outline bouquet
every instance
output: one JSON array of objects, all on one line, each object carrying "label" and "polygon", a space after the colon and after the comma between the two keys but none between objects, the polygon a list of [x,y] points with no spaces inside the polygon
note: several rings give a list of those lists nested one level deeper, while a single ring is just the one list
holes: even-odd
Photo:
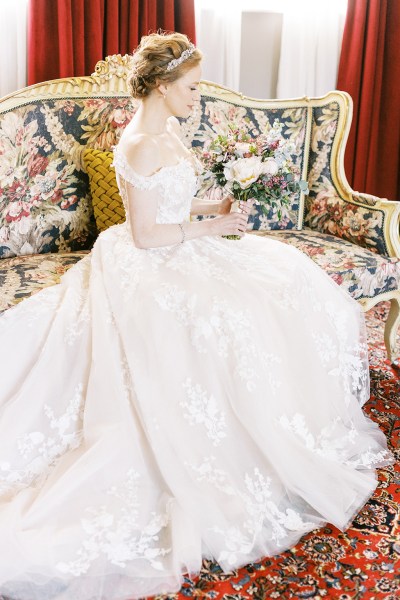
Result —
[{"label": "bouquet", "polygon": [[[267,133],[252,137],[245,128],[229,123],[227,133],[219,135],[203,148],[203,161],[206,169],[213,177],[218,185],[224,188],[238,201],[253,200],[255,204],[259,205],[264,214],[268,213],[271,207],[275,209],[280,220],[283,208],[291,205],[291,195],[297,191],[308,193],[308,187],[307,182],[299,179],[299,171],[293,162],[291,154],[294,150],[293,145],[282,138],[274,127]],[[240,239],[239,236],[225,236],[231,239]]]}]

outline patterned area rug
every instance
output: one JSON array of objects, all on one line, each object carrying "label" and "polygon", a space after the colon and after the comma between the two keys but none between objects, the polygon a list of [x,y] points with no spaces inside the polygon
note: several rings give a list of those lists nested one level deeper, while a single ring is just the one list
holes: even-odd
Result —
[{"label": "patterned area rug", "polygon": [[267,558],[230,573],[222,573],[217,564],[205,560],[200,575],[196,578],[187,578],[179,593],[166,596],[157,596],[158,600],[182,600],[190,598],[221,600],[313,599],[334,598],[341,600],[395,600],[400,598],[400,368],[400,359],[394,367],[387,362],[383,339],[383,320],[386,316],[388,305],[383,303],[367,314],[367,323],[370,346],[371,382],[371,400],[364,406],[368,415],[378,423],[387,436],[390,446],[397,458],[397,465],[379,471],[379,485],[374,495],[357,516],[350,528],[344,533],[329,525],[304,536],[295,547],[278,556]]}]

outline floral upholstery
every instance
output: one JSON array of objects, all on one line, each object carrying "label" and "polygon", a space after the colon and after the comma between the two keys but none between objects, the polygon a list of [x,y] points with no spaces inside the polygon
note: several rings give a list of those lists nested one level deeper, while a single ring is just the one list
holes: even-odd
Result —
[{"label": "floral upholstery", "polygon": [[57,283],[62,275],[73,265],[87,254],[87,250],[71,253],[57,253],[39,254],[34,256],[14,257],[0,261],[0,314],[5,310],[13,305],[26,298],[43,288]]},{"label": "floral upholstery", "polygon": [[400,258],[390,258],[381,256],[375,253],[334,236],[315,231],[305,229],[301,231],[290,231],[270,232],[266,235],[272,235],[283,242],[295,246],[311,258],[344,289],[355,299],[374,298],[384,293],[400,289]]},{"label": "floral upholstery", "polygon": [[[201,99],[201,108],[193,116],[183,123],[184,135],[187,145],[192,147],[200,157],[204,145],[209,143],[218,134],[226,134],[228,122],[240,123],[242,127],[245,126],[250,134],[256,136],[273,128],[286,140],[291,143],[293,150],[292,156],[299,173],[298,180],[304,166],[305,146],[305,136],[307,121],[307,109],[303,107],[293,107],[289,109],[263,109],[251,108],[203,95]],[[290,208],[282,210],[282,217],[278,219],[276,208],[269,211],[268,215],[264,215],[260,208],[255,207],[254,211],[249,220],[253,230],[292,229],[301,227],[304,200],[302,195],[295,193]],[[198,195],[202,195],[210,191],[210,179],[204,175]]]},{"label": "floral upholstery", "polygon": [[30,254],[71,251],[90,248],[97,234],[92,212],[87,177],[82,165],[82,151],[86,145],[97,148],[109,148],[118,141],[120,134],[133,115],[135,102],[127,98],[98,98],[78,99],[43,100],[31,102],[0,115],[0,258]]},{"label": "floral upholstery", "polygon": [[383,231],[384,223],[384,211],[374,207],[374,203],[364,198],[364,203],[370,205],[366,207],[361,206],[355,202],[350,202],[342,198],[334,184],[331,165],[333,143],[335,136],[339,134],[337,130],[339,115],[339,106],[337,102],[331,102],[325,106],[313,108],[312,129],[308,179],[310,191],[306,204],[304,224],[314,230],[334,235],[383,255],[388,255],[388,250],[385,243]]}]

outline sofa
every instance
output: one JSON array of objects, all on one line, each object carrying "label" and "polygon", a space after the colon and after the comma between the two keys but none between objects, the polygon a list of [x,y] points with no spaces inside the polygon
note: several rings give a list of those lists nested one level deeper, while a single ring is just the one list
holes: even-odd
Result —
[{"label": "sofa", "polygon": [[[131,55],[115,55],[98,62],[92,75],[44,82],[18,91],[0,100],[0,314],[21,300],[47,286],[55,284],[67,270],[89,252],[101,228],[124,219],[120,206],[115,210],[115,177],[112,167],[104,162],[137,108],[137,102],[129,96],[126,85],[131,65]],[[214,83],[203,81],[201,85],[201,102],[190,118],[182,122],[182,140],[200,156],[204,144],[218,133],[223,133],[230,121],[239,122],[255,134],[272,128],[292,144],[292,157],[301,178],[308,181],[309,193],[294,193],[290,204],[279,217],[275,208],[264,214],[256,206],[249,220],[249,234],[273,237],[300,249],[321,267],[367,311],[379,302],[389,302],[384,338],[389,361],[395,361],[397,333],[400,323],[400,203],[351,190],[344,172],[343,157],[352,117],[352,101],[348,94],[334,90],[323,97],[282,100],[264,100],[252,99]],[[97,152],[101,175],[96,182],[96,206],[94,207],[93,175],[87,165],[86,157],[89,151]],[[198,195],[213,193],[212,183],[206,172],[200,181]],[[98,199],[109,215],[100,226]]]}]

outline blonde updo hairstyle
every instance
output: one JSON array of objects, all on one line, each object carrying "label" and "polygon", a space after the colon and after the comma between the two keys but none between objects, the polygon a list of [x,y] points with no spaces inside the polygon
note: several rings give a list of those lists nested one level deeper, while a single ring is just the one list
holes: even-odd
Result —
[{"label": "blonde updo hairstyle", "polygon": [[156,88],[161,84],[166,84],[171,83],[177,80],[189,70],[198,65],[202,58],[202,53],[196,48],[190,56],[176,67],[167,72],[167,65],[171,60],[180,58],[183,52],[189,48],[191,43],[186,35],[179,33],[155,33],[142,37],[139,45],[135,51],[133,57],[133,68],[132,75],[128,82],[130,92],[134,98],[141,99],[147,96]]}]

